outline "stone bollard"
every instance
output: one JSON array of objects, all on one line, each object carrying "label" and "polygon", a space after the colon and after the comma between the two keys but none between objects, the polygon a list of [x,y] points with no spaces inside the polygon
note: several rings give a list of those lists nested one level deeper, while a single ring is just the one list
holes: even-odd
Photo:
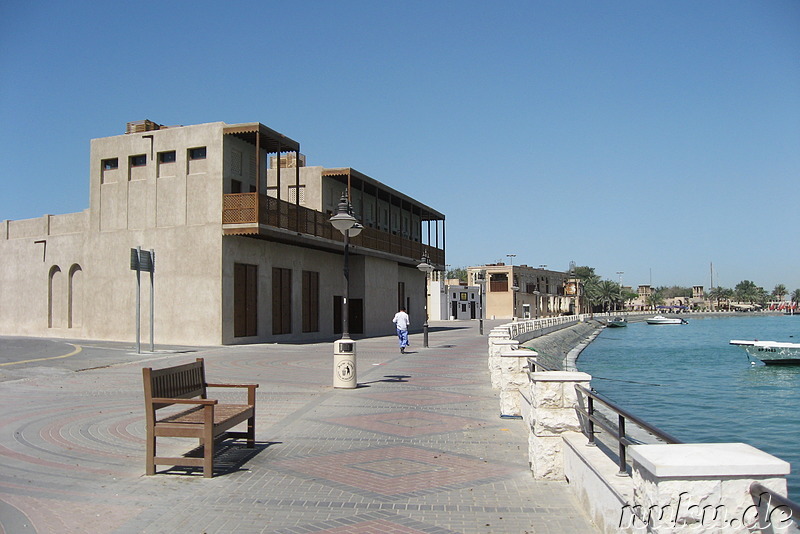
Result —
[{"label": "stone bollard", "polygon": [[744,443],[702,443],[698,444],[661,444],[632,446],[627,449],[632,463],[633,503],[621,509],[619,526],[635,532],[669,533],[686,532],[798,532],[791,520],[791,512],[769,502],[769,493],[755,498],[749,492],[750,484],[755,481],[783,496],[787,496],[787,483],[785,477],[790,471],[789,463]]},{"label": "stone bollard", "polygon": [[499,345],[504,348],[500,351],[500,409],[501,417],[522,417],[522,397],[521,390],[528,387],[529,382],[527,365],[529,357],[536,356],[535,352],[527,350],[518,350],[515,340],[510,340],[513,344],[508,343]]},{"label": "stone bollard", "polygon": [[581,427],[576,408],[578,401],[574,385],[578,384],[588,389],[590,387],[591,375],[581,372],[555,371],[530,372],[532,407],[529,440],[529,457],[534,479],[564,480],[563,457],[563,440],[561,434],[565,432],[579,432]]},{"label": "stone bollard", "polygon": [[501,361],[500,352],[506,348],[511,346],[515,347],[518,346],[518,342],[509,338],[509,332],[507,328],[495,328],[488,334],[488,365],[490,373],[490,378],[492,389],[499,389],[501,386],[501,380],[500,373]]}]

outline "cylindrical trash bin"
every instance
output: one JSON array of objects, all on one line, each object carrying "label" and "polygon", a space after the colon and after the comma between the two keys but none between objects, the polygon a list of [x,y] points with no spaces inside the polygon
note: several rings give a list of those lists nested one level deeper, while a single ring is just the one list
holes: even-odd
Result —
[{"label": "cylindrical trash bin", "polygon": [[334,343],[334,379],[333,384],[334,388],[357,388],[356,360],[356,345],[354,341],[350,339],[344,340],[339,340]]}]

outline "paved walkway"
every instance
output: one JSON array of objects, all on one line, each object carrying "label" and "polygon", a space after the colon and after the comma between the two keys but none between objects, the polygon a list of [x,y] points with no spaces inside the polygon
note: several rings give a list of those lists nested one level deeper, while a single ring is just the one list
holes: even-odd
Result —
[{"label": "paved walkway", "polygon": [[[522,421],[500,419],[497,393],[489,387],[486,338],[478,335],[476,322],[434,322],[428,349],[422,348],[422,335],[412,335],[409,351],[401,356],[393,337],[358,341],[358,390],[333,390],[332,344],[226,346],[191,353],[151,355],[151,361],[39,376],[0,384],[0,533],[312,533],[572,533],[595,532],[566,483],[533,481],[527,462],[527,438]],[[198,356],[205,357],[210,381],[259,382],[256,450],[233,445],[221,447],[215,479],[203,479],[198,471],[172,469],[151,477],[144,476],[144,414],[141,389],[141,366],[163,367],[191,361]],[[183,452],[189,440],[159,440],[159,446]]]}]

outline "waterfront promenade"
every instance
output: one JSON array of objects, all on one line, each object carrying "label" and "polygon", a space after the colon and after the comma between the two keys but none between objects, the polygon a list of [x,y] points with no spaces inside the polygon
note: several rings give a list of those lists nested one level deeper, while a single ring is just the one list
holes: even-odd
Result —
[{"label": "waterfront promenade", "polygon": [[[140,355],[115,347],[105,360],[101,343],[86,362],[88,350],[60,360],[28,364],[27,379],[8,379],[15,364],[0,369],[0,533],[207,533],[218,532],[313,533],[393,532],[398,533],[596,533],[565,482],[534,481],[528,465],[527,434],[523,421],[500,419],[498,393],[489,387],[486,337],[478,336],[478,322],[432,322],[429,349],[422,348],[422,334],[411,335],[411,347],[401,356],[394,337],[358,340],[358,390],[332,389],[332,344],[234,346]],[[205,480],[198,471],[174,470],[151,477],[144,476],[144,420],[141,367],[163,367],[192,361],[197,357],[205,357],[209,382],[258,382],[257,448],[223,447],[218,457],[217,476]],[[189,440],[160,440],[172,453],[185,450]],[[486,333],[499,322],[486,321]]]}]

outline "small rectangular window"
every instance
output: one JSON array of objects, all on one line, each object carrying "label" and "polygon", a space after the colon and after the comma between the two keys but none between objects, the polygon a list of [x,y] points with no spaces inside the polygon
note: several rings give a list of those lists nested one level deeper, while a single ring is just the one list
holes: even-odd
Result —
[{"label": "small rectangular window", "polygon": [[108,159],[105,159],[101,161],[101,165],[103,170],[111,170],[118,169],[118,158],[112,158]]},{"label": "small rectangular window", "polygon": [[176,151],[169,151],[163,152],[158,153],[158,159],[159,163],[171,163],[176,161]]},{"label": "small rectangular window", "polygon": [[206,147],[198,147],[189,149],[189,159],[192,160],[206,159]]},{"label": "small rectangular window", "polygon": [[146,155],[143,154],[139,155],[130,156],[130,167],[138,167],[145,166],[147,161],[146,159]]},{"label": "small rectangular window", "polygon": [[231,180],[231,193],[234,194],[238,194],[242,192],[242,182],[238,180]]},{"label": "small rectangular window", "polygon": [[[301,186],[293,185],[288,186],[289,192],[289,202],[294,203],[305,204],[305,185],[299,185]],[[299,191],[299,202],[298,199],[298,189]]]}]

